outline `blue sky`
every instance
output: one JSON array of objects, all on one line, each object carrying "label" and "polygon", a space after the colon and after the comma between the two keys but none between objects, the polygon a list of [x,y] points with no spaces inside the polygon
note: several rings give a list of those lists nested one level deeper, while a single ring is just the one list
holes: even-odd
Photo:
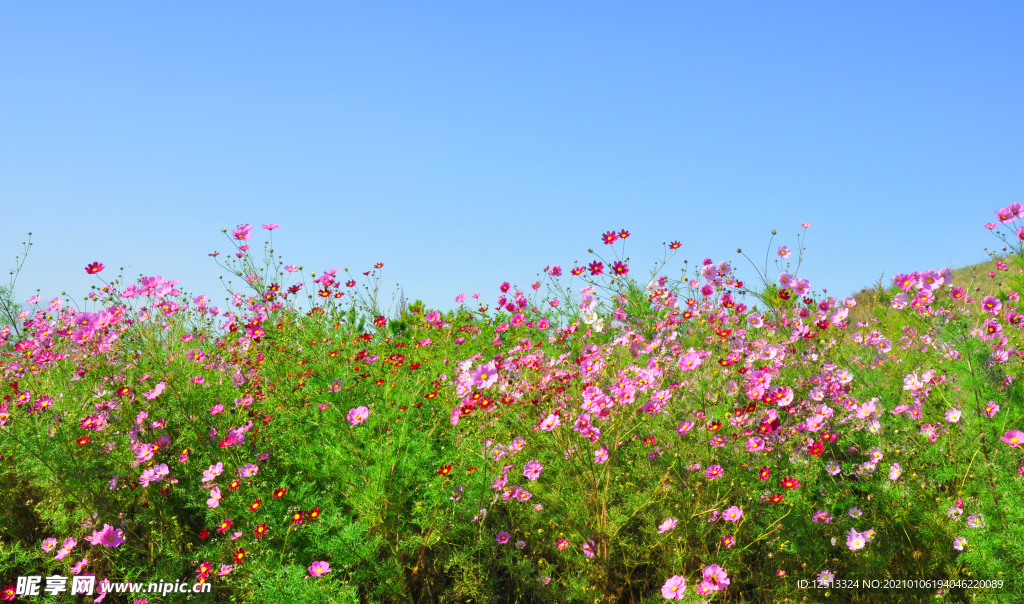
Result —
[{"label": "blue sky", "polygon": [[[982,226],[997,209],[1024,196],[1024,5],[1017,3],[699,3],[665,2],[367,3],[7,3],[0,4],[0,257],[11,263],[27,230],[36,242],[19,284],[19,294],[85,293],[94,280],[82,270],[89,261],[179,280],[190,291],[218,294],[218,270],[206,253],[228,249],[219,229],[242,223],[279,222],[274,241],[286,260],[318,272],[335,266],[367,271],[373,262],[385,262],[384,280],[437,307],[450,307],[456,294],[481,292],[492,301],[502,280],[527,284],[544,265],[584,262],[605,230],[628,228],[633,271],[643,271],[673,238],[684,242],[678,259],[736,259],[736,247],[763,254],[771,228],[791,247],[801,221],[812,222],[803,277],[844,296],[885,274],[974,263],[996,242]],[[736,263],[742,277],[753,278],[748,265]]]}]

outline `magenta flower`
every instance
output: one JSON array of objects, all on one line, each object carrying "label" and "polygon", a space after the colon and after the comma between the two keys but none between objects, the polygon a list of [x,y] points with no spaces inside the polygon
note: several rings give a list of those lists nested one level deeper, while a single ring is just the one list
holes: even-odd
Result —
[{"label": "magenta flower", "polygon": [[711,479],[715,479],[719,478],[723,476],[723,468],[718,465],[710,465],[705,472],[706,478]]},{"label": "magenta flower", "polygon": [[702,572],[703,578],[702,585],[708,588],[712,591],[718,591],[725,588],[731,583],[728,575],[722,567],[717,564],[714,564],[704,568]]},{"label": "magenta flower", "polygon": [[946,421],[952,423],[957,423],[960,419],[963,413],[958,409],[950,409],[946,411],[945,416]]},{"label": "magenta flower", "polygon": [[669,578],[663,586],[661,592],[665,599],[674,600],[682,600],[686,589],[685,577],[676,575]]},{"label": "magenta flower", "polygon": [[89,562],[88,558],[83,558],[83,559],[74,564],[70,569],[71,573],[76,575],[80,573],[85,567]]},{"label": "magenta flower", "polygon": [[599,465],[603,465],[609,458],[607,447],[602,446],[595,451],[595,463]]},{"label": "magenta flower", "polygon": [[315,577],[319,577],[331,571],[329,563],[325,561],[314,561],[308,568],[309,575]]},{"label": "magenta flower", "polygon": [[116,548],[125,542],[123,535],[123,530],[114,528],[106,523],[98,536],[98,540],[99,544],[109,548]]},{"label": "magenta flower", "polygon": [[996,315],[1002,307],[1002,303],[997,297],[989,295],[984,297],[982,300],[982,309],[992,315]]},{"label": "magenta flower", "polygon": [[984,408],[986,415],[990,418],[994,417],[1000,410],[1000,406],[993,401],[989,401]]},{"label": "magenta flower", "polygon": [[559,539],[556,541],[557,549],[562,550],[564,550],[568,545],[568,541],[564,539]]},{"label": "magenta flower", "polygon": [[207,470],[203,472],[203,477],[201,482],[208,482],[213,480],[221,474],[223,470],[223,463],[219,461],[218,463],[211,465]]},{"label": "magenta flower", "polygon": [[852,551],[856,551],[863,548],[866,544],[866,537],[852,528],[847,533],[847,547]]},{"label": "magenta flower", "polygon": [[348,421],[354,426],[362,423],[367,419],[369,412],[368,408],[364,406],[360,406],[349,410],[347,417]]},{"label": "magenta flower", "polygon": [[553,414],[549,414],[541,424],[539,429],[546,431],[551,431],[561,425],[560,419],[557,415]]},{"label": "magenta flower", "polygon": [[823,524],[832,522],[833,517],[830,513],[824,510],[818,510],[812,517],[812,521],[816,523]]},{"label": "magenta flower", "polygon": [[743,514],[743,511],[735,505],[723,511],[722,518],[727,521],[734,522],[739,521]]},{"label": "magenta flower", "polygon": [[1014,429],[1006,432],[1001,439],[1004,442],[1013,448],[1024,445],[1024,433],[1020,430]]},{"label": "magenta flower", "polygon": [[524,467],[523,475],[530,480],[536,480],[540,475],[544,467],[536,460],[530,460]]},{"label": "magenta flower", "polygon": [[729,549],[735,544],[735,538],[732,534],[721,538],[720,541],[722,545]]},{"label": "magenta flower", "polygon": [[897,480],[901,476],[902,472],[901,467],[899,463],[893,463],[890,468],[889,475],[889,479],[893,481]]},{"label": "magenta flower", "polygon": [[500,531],[496,536],[496,541],[500,544],[504,544],[508,543],[511,537],[510,533],[506,531]]},{"label": "magenta flower", "polygon": [[251,236],[252,225],[246,224],[238,225],[236,229],[232,231],[232,236],[234,236],[236,240],[243,241],[249,239]]},{"label": "magenta flower", "polygon": [[209,508],[215,508],[219,507],[219,502],[222,497],[219,487],[213,487],[210,491],[210,497],[206,502]]},{"label": "magenta flower", "polygon": [[658,528],[658,534],[664,533],[668,531],[673,530],[677,525],[677,520],[674,518],[667,518]]}]

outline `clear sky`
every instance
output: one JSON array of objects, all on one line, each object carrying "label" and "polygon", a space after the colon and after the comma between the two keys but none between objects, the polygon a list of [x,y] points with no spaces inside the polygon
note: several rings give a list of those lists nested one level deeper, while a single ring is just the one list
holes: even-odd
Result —
[{"label": "clear sky", "polygon": [[[584,262],[605,230],[628,228],[633,271],[644,271],[667,240],[682,240],[679,259],[735,259],[737,246],[762,255],[773,227],[790,247],[801,221],[812,222],[803,277],[844,296],[886,274],[976,263],[995,241],[982,226],[998,208],[1024,197],[1024,3],[922,2],[446,2],[401,3],[119,2],[94,3],[0,2],[0,255],[5,273],[28,230],[36,243],[19,284],[19,295],[86,292],[93,279],[82,270],[89,261],[179,280],[191,291],[217,294],[220,271],[206,254],[228,249],[220,228],[278,221],[275,244],[286,260],[316,271],[336,267],[364,270],[383,261],[385,284],[402,283],[408,296],[446,309],[460,291],[493,300],[503,279],[526,285],[544,265]],[[742,277],[753,277],[748,265],[736,263]]]}]

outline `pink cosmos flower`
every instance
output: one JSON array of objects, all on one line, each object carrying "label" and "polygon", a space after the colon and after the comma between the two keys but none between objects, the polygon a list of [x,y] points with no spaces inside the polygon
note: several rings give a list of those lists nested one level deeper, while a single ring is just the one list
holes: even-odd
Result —
[{"label": "pink cosmos flower", "polygon": [[456,304],[457,303],[461,304],[465,299],[467,294],[461,293],[455,297]]},{"label": "pink cosmos flower", "polygon": [[818,510],[812,517],[812,521],[816,523],[822,524],[826,524],[832,521],[833,517],[828,511],[822,510]]},{"label": "pink cosmos flower", "polygon": [[219,576],[225,576],[234,571],[234,567],[230,565],[222,565],[216,574]]},{"label": "pink cosmos flower", "polygon": [[314,561],[308,568],[309,575],[315,577],[319,577],[331,571],[329,563],[325,561]]},{"label": "pink cosmos flower", "polygon": [[253,229],[252,225],[246,224],[238,225],[236,229],[232,231],[232,236],[234,236],[236,240],[243,241],[249,239],[251,236],[250,231]]},{"label": "pink cosmos flower", "polygon": [[89,562],[88,558],[83,558],[83,559],[74,564],[70,569],[71,573],[76,575],[80,573],[85,567]]},{"label": "pink cosmos flower", "polygon": [[125,542],[123,535],[123,530],[114,528],[106,523],[100,532],[97,540],[99,544],[109,548],[116,548]]},{"label": "pink cosmos flower", "polygon": [[209,508],[215,508],[219,507],[219,502],[222,497],[219,487],[213,487],[210,491],[210,497],[206,502]]},{"label": "pink cosmos flower", "polygon": [[602,446],[595,451],[595,463],[599,465],[606,463],[609,458],[608,449],[604,446]]},{"label": "pink cosmos flower", "polygon": [[757,452],[765,450],[765,442],[763,438],[754,436],[748,439],[746,443],[746,447],[749,452]]},{"label": "pink cosmos flower", "polygon": [[257,474],[260,468],[254,464],[248,463],[241,468],[237,471],[236,475],[240,477],[251,477]]},{"label": "pink cosmos flower", "polygon": [[727,549],[731,549],[732,546],[735,545],[735,538],[732,534],[728,536],[725,536],[720,539],[721,544],[727,548]]},{"label": "pink cosmos flower", "polygon": [[784,259],[788,259],[791,255],[791,251],[789,247],[785,246],[779,246],[777,250],[777,254],[780,258]]},{"label": "pink cosmos flower", "polygon": [[511,537],[510,533],[506,531],[500,531],[496,536],[496,541],[500,544],[504,544],[508,543]]},{"label": "pink cosmos flower", "polygon": [[497,371],[493,363],[482,364],[474,370],[470,375],[473,385],[482,389],[486,389],[495,383],[498,378]]},{"label": "pink cosmos flower", "polygon": [[688,421],[684,421],[679,424],[676,431],[680,436],[684,436],[695,426],[694,422]]},{"label": "pink cosmos flower", "polygon": [[701,366],[702,361],[699,355],[695,351],[681,356],[678,362],[678,368],[682,371],[686,372],[694,370]]},{"label": "pink cosmos flower", "polygon": [[682,600],[686,589],[686,585],[685,578],[676,574],[675,576],[670,577],[662,587],[661,591],[663,598],[671,600]]},{"label": "pink cosmos flower", "polygon": [[541,430],[547,431],[551,431],[561,425],[560,419],[557,415],[553,414],[549,414],[543,421],[540,426]]},{"label": "pink cosmos flower", "polygon": [[348,421],[354,426],[362,423],[367,419],[369,412],[368,408],[364,406],[360,406],[349,410],[347,417]]},{"label": "pink cosmos flower", "polygon": [[734,505],[724,511],[722,515],[723,519],[730,522],[738,522],[743,515],[743,511],[741,509]]},{"label": "pink cosmos flower", "polygon": [[211,415],[215,415],[220,413],[222,412],[224,408],[222,404],[217,404],[212,407],[209,411]]},{"label": "pink cosmos flower", "polygon": [[728,586],[730,582],[728,575],[722,567],[717,564],[714,564],[704,568],[702,572],[703,578],[702,584],[706,584],[712,591],[718,591]]},{"label": "pink cosmos flower", "polygon": [[273,230],[278,228],[281,226],[277,223],[272,223],[268,224],[262,224],[262,228],[266,230]]},{"label": "pink cosmos flower", "polygon": [[852,551],[856,551],[863,548],[866,544],[865,536],[852,528],[847,533],[847,547]]},{"label": "pink cosmos flower", "polygon": [[722,477],[723,473],[723,468],[718,465],[710,465],[705,472],[706,478],[711,479],[716,479]]},{"label": "pink cosmos flower", "polygon": [[994,417],[1000,410],[1000,406],[993,401],[989,401],[984,408],[986,415],[990,418]]},{"label": "pink cosmos flower", "polygon": [[963,551],[966,545],[968,545],[968,540],[962,536],[958,536],[953,539],[953,548],[959,551]]},{"label": "pink cosmos flower", "polygon": [[208,482],[213,480],[221,474],[223,470],[223,463],[219,461],[218,463],[211,465],[207,470],[203,472],[203,477],[201,482]]},{"label": "pink cosmos flower", "polygon": [[143,397],[149,400],[153,400],[162,393],[165,389],[165,382],[159,382],[153,389],[149,391],[142,394]]},{"label": "pink cosmos flower", "polygon": [[556,542],[557,549],[562,550],[566,549],[568,545],[568,541],[564,539],[558,539]]},{"label": "pink cosmos flower", "polygon": [[899,463],[893,463],[890,468],[889,475],[889,479],[893,481],[897,480],[901,476],[902,472],[901,467]]},{"label": "pink cosmos flower", "polygon": [[1002,436],[1001,440],[1013,448],[1017,448],[1019,446],[1024,446],[1024,431],[1013,429],[1008,431]]},{"label": "pink cosmos flower", "polygon": [[56,538],[51,537],[44,540],[42,544],[42,550],[45,552],[49,552],[55,547],[58,542]]},{"label": "pink cosmos flower", "polygon": [[543,469],[543,467],[539,461],[531,460],[525,464],[523,475],[530,480],[536,480],[540,475]]},{"label": "pink cosmos flower", "polygon": [[677,525],[677,520],[674,518],[668,518],[659,525],[658,530],[658,535],[674,529]]},{"label": "pink cosmos flower", "polygon": [[826,569],[820,572],[817,576],[817,583],[821,586],[826,586],[832,583],[835,575],[832,571]]},{"label": "pink cosmos flower", "polygon": [[982,300],[982,309],[992,315],[997,315],[1002,306],[1001,301],[997,297],[989,295],[984,297]]},{"label": "pink cosmos flower", "polygon": [[949,409],[945,414],[946,421],[952,423],[957,423],[960,419],[963,413],[958,409]]}]

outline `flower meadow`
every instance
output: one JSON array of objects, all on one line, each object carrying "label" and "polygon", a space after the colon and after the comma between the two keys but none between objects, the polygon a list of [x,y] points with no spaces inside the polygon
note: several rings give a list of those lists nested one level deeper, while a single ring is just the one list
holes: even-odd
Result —
[{"label": "flower meadow", "polygon": [[[1024,205],[1011,204],[987,228],[1008,247],[998,261],[1009,285],[954,282],[949,269],[909,271],[875,293],[870,317],[850,319],[857,298],[834,298],[799,275],[809,223],[791,247],[777,246],[743,279],[730,261],[676,262],[681,242],[670,242],[652,272],[639,276],[626,257],[627,230],[602,234],[592,261],[564,268],[552,264],[522,286],[496,276],[494,292],[454,296],[455,310],[441,311],[381,291],[383,263],[361,270],[315,270],[286,263],[273,247],[274,224],[225,230],[232,251],[209,254],[223,271],[226,298],[195,294],[160,276],[125,277],[97,260],[84,267],[98,282],[85,300],[30,298],[0,335],[0,599],[13,601],[15,576],[92,574],[111,581],[185,580],[211,583],[213,593],[188,597],[223,602],[610,602],[1019,601],[1024,590],[1024,424],[1021,395],[1024,270]],[[901,589],[866,591],[839,586],[857,580],[901,581]]]}]

